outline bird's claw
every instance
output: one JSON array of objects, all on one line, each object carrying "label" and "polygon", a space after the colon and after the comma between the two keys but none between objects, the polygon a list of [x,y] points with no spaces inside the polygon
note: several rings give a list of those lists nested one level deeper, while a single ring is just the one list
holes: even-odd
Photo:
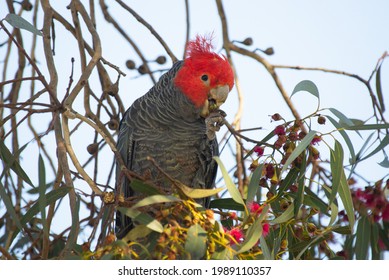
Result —
[{"label": "bird's claw", "polygon": [[206,124],[206,134],[208,139],[211,140],[215,139],[216,135],[216,132],[220,130],[220,128],[224,123],[224,118],[226,117],[226,113],[223,111],[219,109],[219,110],[212,111],[209,115],[205,120]]}]

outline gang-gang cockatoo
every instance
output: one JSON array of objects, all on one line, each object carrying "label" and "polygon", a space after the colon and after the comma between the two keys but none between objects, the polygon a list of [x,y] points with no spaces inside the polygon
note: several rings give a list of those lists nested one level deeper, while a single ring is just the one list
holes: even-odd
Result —
[{"label": "gang-gang cockatoo", "polygon": [[[215,135],[221,117],[219,108],[225,101],[234,84],[233,70],[225,57],[214,52],[210,37],[197,36],[194,40],[188,42],[185,60],[176,62],[145,95],[136,100],[126,112],[121,122],[118,136],[117,147],[128,169],[150,181],[168,194],[173,193],[172,182],[166,178],[166,174],[186,185],[193,188],[214,188],[217,166],[213,158],[218,155],[218,145]],[[131,219],[118,211],[116,215],[116,225],[115,230],[118,238],[123,238],[133,226]],[[139,195],[131,189],[129,181],[117,167],[117,192],[127,198]],[[200,203],[207,208],[210,199],[203,199]]]}]

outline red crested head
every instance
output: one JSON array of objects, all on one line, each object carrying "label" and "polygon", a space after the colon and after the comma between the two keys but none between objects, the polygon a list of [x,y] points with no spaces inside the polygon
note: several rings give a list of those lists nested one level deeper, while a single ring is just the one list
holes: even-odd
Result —
[{"label": "red crested head", "polygon": [[226,57],[218,54],[213,51],[212,39],[208,37],[197,36],[194,40],[188,42],[184,63],[174,79],[175,84],[193,103],[197,108],[210,105],[209,101],[212,101],[212,104],[218,107],[225,101],[229,92],[232,88],[234,84],[234,76],[233,71]]}]

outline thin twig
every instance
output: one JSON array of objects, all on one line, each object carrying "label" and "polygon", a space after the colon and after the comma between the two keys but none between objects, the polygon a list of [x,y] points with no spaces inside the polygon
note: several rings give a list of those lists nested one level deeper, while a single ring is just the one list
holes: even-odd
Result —
[{"label": "thin twig", "polygon": [[131,8],[121,0],[116,0],[116,2],[120,5],[126,10],[138,21],[148,29],[161,44],[174,63],[178,60],[161,36],[159,35],[153,27],[138,14]]}]

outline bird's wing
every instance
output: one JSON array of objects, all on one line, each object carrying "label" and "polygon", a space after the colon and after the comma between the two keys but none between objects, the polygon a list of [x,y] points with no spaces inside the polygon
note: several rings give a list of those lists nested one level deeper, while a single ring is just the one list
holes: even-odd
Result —
[{"label": "bird's wing", "polygon": [[[127,111],[124,116],[120,124],[119,133],[117,143],[117,148],[122,158],[124,163],[130,171],[132,166],[133,151],[135,146],[135,142],[133,138],[133,129],[128,123],[129,112]],[[121,172],[120,166],[117,166],[116,171],[116,193],[121,194],[125,197],[131,197],[133,194],[128,178]],[[116,223],[115,228],[116,234],[118,238],[122,238],[129,230],[132,226],[132,222],[130,218],[119,211],[117,211],[116,216]]]}]

